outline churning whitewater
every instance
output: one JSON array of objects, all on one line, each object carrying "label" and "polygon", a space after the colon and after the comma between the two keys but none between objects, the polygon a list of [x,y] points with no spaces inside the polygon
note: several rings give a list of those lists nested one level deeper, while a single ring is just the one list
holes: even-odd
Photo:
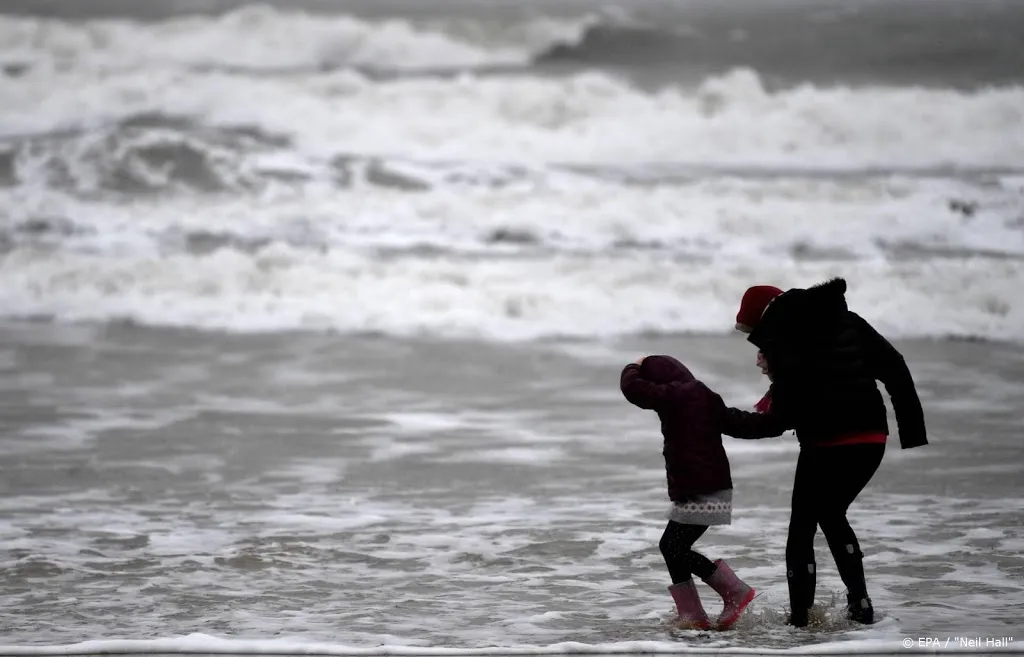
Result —
[{"label": "churning whitewater", "polygon": [[[637,24],[622,16],[534,17],[504,31],[472,20],[328,17],[255,5],[217,16],[190,16],[143,24],[120,18],[79,21],[7,16],[0,19],[6,80],[0,87],[0,197],[7,210],[0,225],[0,289],[4,315],[251,331],[306,329],[519,339],[549,336],[603,336],[639,332],[722,332],[736,295],[754,278],[787,286],[844,272],[864,314],[896,335],[1010,339],[1020,334],[1023,232],[1024,87],[1002,86],[956,89],[808,83],[768,90],[756,70],[738,69],[645,90],[620,72],[586,64],[563,75],[543,74],[544,66],[598,40],[636,40]],[[663,48],[679,47],[680,29],[664,33]]]}]

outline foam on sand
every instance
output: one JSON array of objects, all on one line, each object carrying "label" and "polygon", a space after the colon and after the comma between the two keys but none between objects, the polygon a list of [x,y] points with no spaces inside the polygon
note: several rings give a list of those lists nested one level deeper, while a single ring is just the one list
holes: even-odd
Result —
[{"label": "foam on sand", "polygon": [[229,640],[197,633],[182,637],[150,640],[96,640],[61,646],[0,646],[0,655],[22,657],[64,655],[133,654],[321,655],[343,657],[355,656],[366,657],[386,656],[403,657],[456,657],[477,655],[514,656],[683,654],[706,655],[873,655],[928,654],[978,654],[981,649],[987,654],[1021,654],[1024,650],[1011,641],[1004,645],[985,645],[983,638],[981,648],[955,642],[951,645],[919,645],[915,639],[911,650],[900,640],[860,640],[825,643],[782,649],[766,649],[731,647],[699,647],[683,645],[677,642],[648,641],[596,644],[565,642],[552,645],[459,649],[396,644],[365,648],[299,642],[287,639],[273,640]]}]

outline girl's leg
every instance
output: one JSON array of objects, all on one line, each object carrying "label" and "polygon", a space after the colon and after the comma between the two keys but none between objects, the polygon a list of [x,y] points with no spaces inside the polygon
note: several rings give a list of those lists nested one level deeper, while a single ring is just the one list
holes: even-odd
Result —
[{"label": "girl's leg", "polygon": [[689,553],[693,543],[707,527],[697,527],[669,521],[659,545],[673,582],[669,589],[675,603],[679,621],[686,627],[701,629],[706,629],[710,624],[691,576]]},{"label": "girl's leg", "polygon": [[681,583],[691,579],[691,574],[696,574],[700,577],[704,577],[703,573],[713,573],[715,568],[713,564],[704,557],[692,551],[692,545],[707,531],[707,526],[689,525],[669,521],[659,543],[660,550],[665,560],[673,584]]},{"label": "girl's leg", "polygon": [[693,544],[709,529],[703,525],[688,525],[670,521],[659,544],[673,579],[673,596],[677,598],[677,606],[681,617],[702,617],[707,622],[702,608],[699,612],[690,612],[694,607],[692,602],[698,600],[696,590],[692,581],[692,575],[697,575],[723,598],[723,609],[715,623],[721,630],[731,627],[755,595],[755,591],[739,579],[724,562],[712,562],[692,549]]},{"label": "girl's leg", "polygon": [[[713,575],[717,568],[716,564],[708,559],[703,555],[691,549],[688,554],[688,567],[691,573],[703,580],[707,580]],[[701,529],[706,529],[706,527],[701,527]]]}]

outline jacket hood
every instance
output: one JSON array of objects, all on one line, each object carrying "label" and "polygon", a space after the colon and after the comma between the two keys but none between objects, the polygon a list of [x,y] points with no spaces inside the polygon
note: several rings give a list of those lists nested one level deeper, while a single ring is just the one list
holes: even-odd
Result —
[{"label": "jacket hood", "polygon": [[834,278],[813,286],[805,291],[805,303],[812,312],[823,318],[839,316],[848,311],[848,307],[845,296],[847,289],[847,284],[844,278]]},{"label": "jacket hood", "polygon": [[750,342],[760,347],[767,340],[775,339],[784,335],[789,339],[799,339],[804,336],[809,337],[832,328],[845,317],[848,310],[846,298],[847,282],[842,278],[834,278],[807,288],[793,288],[775,298],[765,311],[761,321],[748,338]]},{"label": "jacket hood", "polygon": [[662,355],[653,355],[645,358],[641,366],[641,376],[654,383],[687,382],[693,381],[694,377],[687,367],[672,356]]}]

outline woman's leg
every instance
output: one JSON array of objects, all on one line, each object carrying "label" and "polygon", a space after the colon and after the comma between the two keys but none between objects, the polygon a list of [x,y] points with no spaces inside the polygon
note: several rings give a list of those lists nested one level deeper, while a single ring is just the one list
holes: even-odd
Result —
[{"label": "woman's leg", "polygon": [[819,484],[820,467],[814,450],[802,449],[798,458],[794,480],[790,521],[786,549],[786,563],[791,612],[790,621],[795,626],[805,626],[808,620],[808,611],[813,604],[816,584],[816,568],[813,545],[814,537],[817,530],[817,501],[821,491]]},{"label": "woman's leg", "polygon": [[848,601],[852,615],[855,619],[870,623],[873,616],[867,590],[863,565],[863,556],[858,540],[846,517],[848,508],[875,474],[883,458],[885,445],[870,444],[820,448],[823,468],[830,474],[828,490],[821,491],[818,521],[827,541],[840,575],[848,590]]},{"label": "woman's leg", "polygon": [[699,577],[704,577],[703,573],[714,573],[715,565],[701,555],[692,551],[692,546],[707,530],[706,526],[680,524],[674,521],[669,521],[659,543],[659,547],[667,565],[673,584],[681,583],[691,579],[691,574],[695,574]]}]

